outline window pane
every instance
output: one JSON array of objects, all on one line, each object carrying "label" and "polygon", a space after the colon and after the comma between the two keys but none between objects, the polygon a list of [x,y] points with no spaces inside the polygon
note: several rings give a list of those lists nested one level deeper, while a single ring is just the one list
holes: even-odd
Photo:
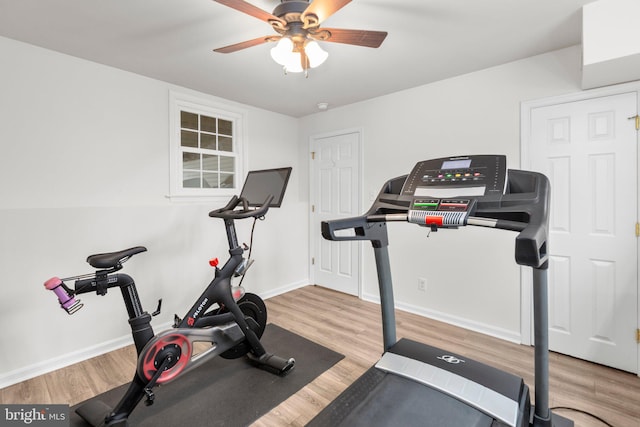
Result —
[{"label": "window pane", "polygon": [[181,144],[183,147],[187,147],[198,148],[198,133],[189,131],[182,130],[181,133]]},{"label": "window pane", "polygon": [[218,139],[218,150],[222,151],[226,151],[230,152],[233,151],[232,137],[219,136]]},{"label": "window pane", "polygon": [[218,120],[218,124],[219,130],[218,128],[218,133],[221,134],[232,136],[232,122],[226,120],[220,119]]},{"label": "window pane", "polygon": [[203,175],[203,188],[219,188],[218,175],[217,173],[210,173],[204,172]]},{"label": "window pane", "polygon": [[220,156],[214,155],[208,155],[204,154],[202,155],[203,159],[202,163],[203,161],[202,169],[208,171],[218,171],[218,157]]},{"label": "window pane", "polygon": [[200,116],[201,122],[201,131],[215,133],[216,131],[216,118],[211,117],[202,115]]},{"label": "window pane", "polygon": [[235,158],[233,157],[224,156],[220,156],[220,169],[218,169],[222,172],[235,172],[234,168]]},{"label": "window pane", "polygon": [[200,172],[196,171],[183,171],[183,188],[201,188],[200,177]]},{"label": "window pane", "polygon": [[187,169],[199,171],[201,169],[200,164],[200,154],[194,153],[183,152],[183,170],[189,170]]},{"label": "window pane", "polygon": [[200,148],[214,150],[216,150],[216,137],[217,136],[208,134],[202,133],[201,134],[201,144]]},{"label": "window pane", "polygon": [[234,186],[234,175],[232,174],[220,173],[220,188],[233,188]]},{"label": "window pane", "polygon": [[198,128],[198,115],[196,114],[183,111],[181,111],[181,127],[184,128],[192,129],[197,130]]},{"label": "window pane", "polygon": [[203,196],[225,194],[241,185],[239,171],[242,167],[240,152],[242,146],[241,131],[236,132],[236,127],[243,128],[243,116],[239,111],[219,112],[219,106],[208,105],[204,100],[193,108],[189,107],[186,100],[177,96],[171,106],[171,115],[175,122],[171,124],[171,164],[171,189],[176,195]]}]

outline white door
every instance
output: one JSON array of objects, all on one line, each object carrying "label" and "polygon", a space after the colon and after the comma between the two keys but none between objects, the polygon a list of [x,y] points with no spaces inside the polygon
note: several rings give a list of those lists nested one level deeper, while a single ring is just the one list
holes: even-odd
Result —
[{"label": "white door", "polygon": [[635,334],[638,316],[637,238],[635,232],[637,217],[637,133],[634,120],[627,120],[637,112],[637,92],[626,93],[535,108],[531,109],[529,155],[530,167],[547,175],[551,181],[549,301],[550,349],[562,353],[632,372],[638,373],[638,347]]},{"label": "white door", "polygon": [[360,132],[352,131],[325,136],[313,137],[311,142],[313,158],[312,163],[312,185],[311,240],[313,245],[312,256],[312,271],[315,284],[353,295],[359,295],[360,259],[361,242],[351,241],[330,241],[321,237],[320,221],[361,215],[360,198]]}]

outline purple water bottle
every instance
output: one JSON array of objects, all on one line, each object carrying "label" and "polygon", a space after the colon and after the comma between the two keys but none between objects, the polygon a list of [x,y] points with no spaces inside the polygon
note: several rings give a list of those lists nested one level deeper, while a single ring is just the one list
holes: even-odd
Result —
[{"label": "purple water bottle", "polygon": [[53,277],[45,282],[44,285],[46,289],[51,290],[57,295],[59,303],[64,310],[69,314],[73,314],[79,310],[83,306],[80,302],[80,300],[76,300],[73,295],[69,294],[63,285],[63,281],[57,277]]}]

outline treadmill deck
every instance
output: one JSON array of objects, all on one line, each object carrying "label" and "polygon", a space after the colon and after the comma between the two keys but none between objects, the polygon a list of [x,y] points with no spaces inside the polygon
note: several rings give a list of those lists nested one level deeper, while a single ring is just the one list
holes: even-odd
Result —
[{"label": "treadmill deck", "polygon": [[313,427],[356,426],[387,426],[394,425],[432,427],[453,426],[486,427],[527,425],[529,416],[529,397],[528,388],[520,378],[487,365],[430,346],[406,339],[401,339],[372,367],[311,421],[308,425]]}]

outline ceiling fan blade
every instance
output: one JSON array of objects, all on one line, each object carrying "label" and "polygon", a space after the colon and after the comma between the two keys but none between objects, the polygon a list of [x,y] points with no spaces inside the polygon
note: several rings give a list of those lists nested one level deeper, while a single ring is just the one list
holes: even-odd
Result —
[{"label": "ceiling fan blade", "polygon": [[231,53],[247,48],[262,44],[267,42],[274,41],[279,37],[275,36],[264,36],[258,38],[238,43],[220,48],[214,49],[214,52],[223,53]]},{"label": "ceiling fan blade", "polygon": [[287,24],[279,18],[274,15],[259,8],[245,1],[241,0],[213,0],[216,2],[237,10],[269,23],[271,21],[280,21],[283,25]]},{"label": "ceiling fan blade", "polygon": [[322,41],[330,42],[348,44],[374,48],[378,48],[386,38],[388,32],[377,31],[359,30],[328,28],[323,28],[321,29],[330,32],[330,37]]},{"label": "ceiling fan blade", "polygon": [[351,2],[351,0],[312,0],[312,1],[305,11],[302,14],[301,19],[303,22],[306,15],[312,14],[317,16],[319,24],[347,4]]}]

